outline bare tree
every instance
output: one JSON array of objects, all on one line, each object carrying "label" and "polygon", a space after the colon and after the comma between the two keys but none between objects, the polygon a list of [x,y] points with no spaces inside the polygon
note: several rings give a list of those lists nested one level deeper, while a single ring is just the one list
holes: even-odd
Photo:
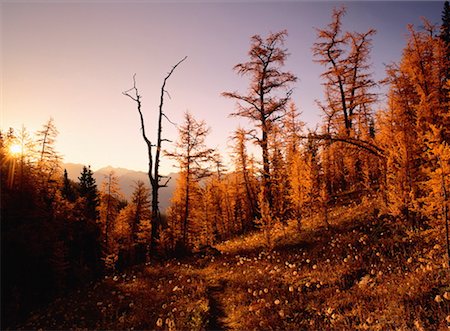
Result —
[{"label": "bare tree", "polygon": [[[170,178],[166,178],[163,183],[164,176],[159,175],[159,169],[162,143],[167,140],[162,138],[162,120],[164,116],[168,120],[167,115],[163,112],[164,96],[167,93],[166,86],[167,81],[175,70],[188,57],[185,57],[173,66],[164,79],[161,88],[158,122],[156,145],[152,144],[147,135],[145,129],[144,119],[141,108],[141,96],[136,86],[135,74],[133,77],[133,87],[122,93],[136,102],[138,112],[140,117],[142,136],[147,146],[147,150],[149,162],[149,166],[148,175],[151,186],[152,199],[151,204],[152,208],[151,223],[152,221],[151,231],[150,250],[153,254],[156,248],[157,240],[159,237],[159,230],[161,223],[161,217],[159,207],[159,189],[162,187],[166,187]],[[156,148],[155,155],[153,158],[153,148]]]}]

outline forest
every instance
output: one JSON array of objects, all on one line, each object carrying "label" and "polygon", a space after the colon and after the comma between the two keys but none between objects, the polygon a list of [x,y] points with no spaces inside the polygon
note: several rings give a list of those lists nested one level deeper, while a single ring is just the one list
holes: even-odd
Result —
[{"label": "forest", "polygon": [[[146,132],[145,114],[141,108],[139,81],[134,77],[132,88],[122,93],[141,125],[142,141],[147,147],[149,184],[136,181],[131,199],[124,198],[113,170],[99,186],[87,164],[76,181],[69,178],[55,145],[59,130],[51,118],[34,135],[24,127],[0,132],[1,183],[1,329],[33,329],[298,330],[383,330],[390,329],[433,330],[450,328],[450,246],[449,225],[450,123],[450,5],[446,0],[440,26],[424,20],[421,27],[408,26],[408,39],[399,62],[387,65],[383,81],[374,81],[371,60],[373,29],[366,31],[343,31],[346,8],[335,8],[328,25],[318,28],[311,55],[322,67],[323,100],[316,102],[322,119],[316,130],[308,129],[291,97],[297,76],[284,68],[289,59],[287,30],[251,37],[246,62],[236,64],[233,71],[249,83],[247,91],[223,91],[222,96],[237,102],[230,116],[248,119],[251,128],[237,127],[232,137],[232,165],[226,165],[220,152],[205,143],[211,128],[192,112],[186,112],[173,148],[166,148],[164,132],[166,86],[188,58],[181,58],[170,70],[162,83],[157,132]],[[160,212],[158,197],[170,179],[159,173],[161,160],[175,160],[180,171],[168,211]],[[385,86],[386,95],[375,93],[375,86]],[[253,144],[257,154],[248,152]]]}]

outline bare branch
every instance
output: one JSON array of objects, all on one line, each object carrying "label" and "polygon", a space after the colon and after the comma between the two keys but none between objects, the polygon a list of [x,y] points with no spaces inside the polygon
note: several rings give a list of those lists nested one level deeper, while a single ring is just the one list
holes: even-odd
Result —
[{"label": "bare branch", "polygon": [[334,142],[340,142],[347,143],[365,150],[370,153],[378,157],[382,158],[386,158],[384,149],[381,148],[370,142],[345,136],[346,137],[333,136],[329,134],[319,135],[310,133],[308,136],[300,136],[301,139],[327,140]]},{"label": "bare branch", "polygon": [[171,121],[166,114],[162,113],[162,116],[165,117],[168,122],[175,126],[177,126],[177,124]]}]

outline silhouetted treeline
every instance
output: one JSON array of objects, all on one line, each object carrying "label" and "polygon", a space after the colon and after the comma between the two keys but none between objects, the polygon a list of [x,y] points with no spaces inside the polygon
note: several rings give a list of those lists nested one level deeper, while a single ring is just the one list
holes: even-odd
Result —
[{"label": "silhouetted treeline", "polygon": [[11,326],[33,307],[41,304],[54,296],[74,287],[87,284],[101,275],[103,271],[101,231],[97,219],[98,192],[90,169],[85,168],[80,178],[80,183],[76,183],[63,176],[59,167],[59,157],[53,149],[53,141],[57,133],[52,121],[48,121],[42,132],[31,138],[24,128],[19,134],[12,130],[1,135],[0,143],[1,169],[1,261],[2,293],[2,327]]}]

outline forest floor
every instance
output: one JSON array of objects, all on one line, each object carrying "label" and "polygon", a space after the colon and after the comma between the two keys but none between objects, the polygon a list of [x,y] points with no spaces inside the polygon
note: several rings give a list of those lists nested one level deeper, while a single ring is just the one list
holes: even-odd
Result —
[{"label": "forest floor", "polygon": [[440,228],[414,231],[404,222],[382,217],[369,206],[361,205],[335,208],[330,215],[329,229],[314,218],[304,221],[300,232],[295,220],[273,231],[273,249],[267,250],[262,234],[255,233],[228,241],[216,246],[223,254],[216,256],[207,255],[203,257],[164,261],[157,265],[137,266],[124,273],[105,277],[100,281],[56,300],[48,306],[31,314],[27,321],[16,327],[20,329],[103,329],[230,330],[268,330],[272,329],[291,330],[383,330],[390,329],[413,330],[447,330],[450,325],[450,270],[446,267],[445,237]]}]

